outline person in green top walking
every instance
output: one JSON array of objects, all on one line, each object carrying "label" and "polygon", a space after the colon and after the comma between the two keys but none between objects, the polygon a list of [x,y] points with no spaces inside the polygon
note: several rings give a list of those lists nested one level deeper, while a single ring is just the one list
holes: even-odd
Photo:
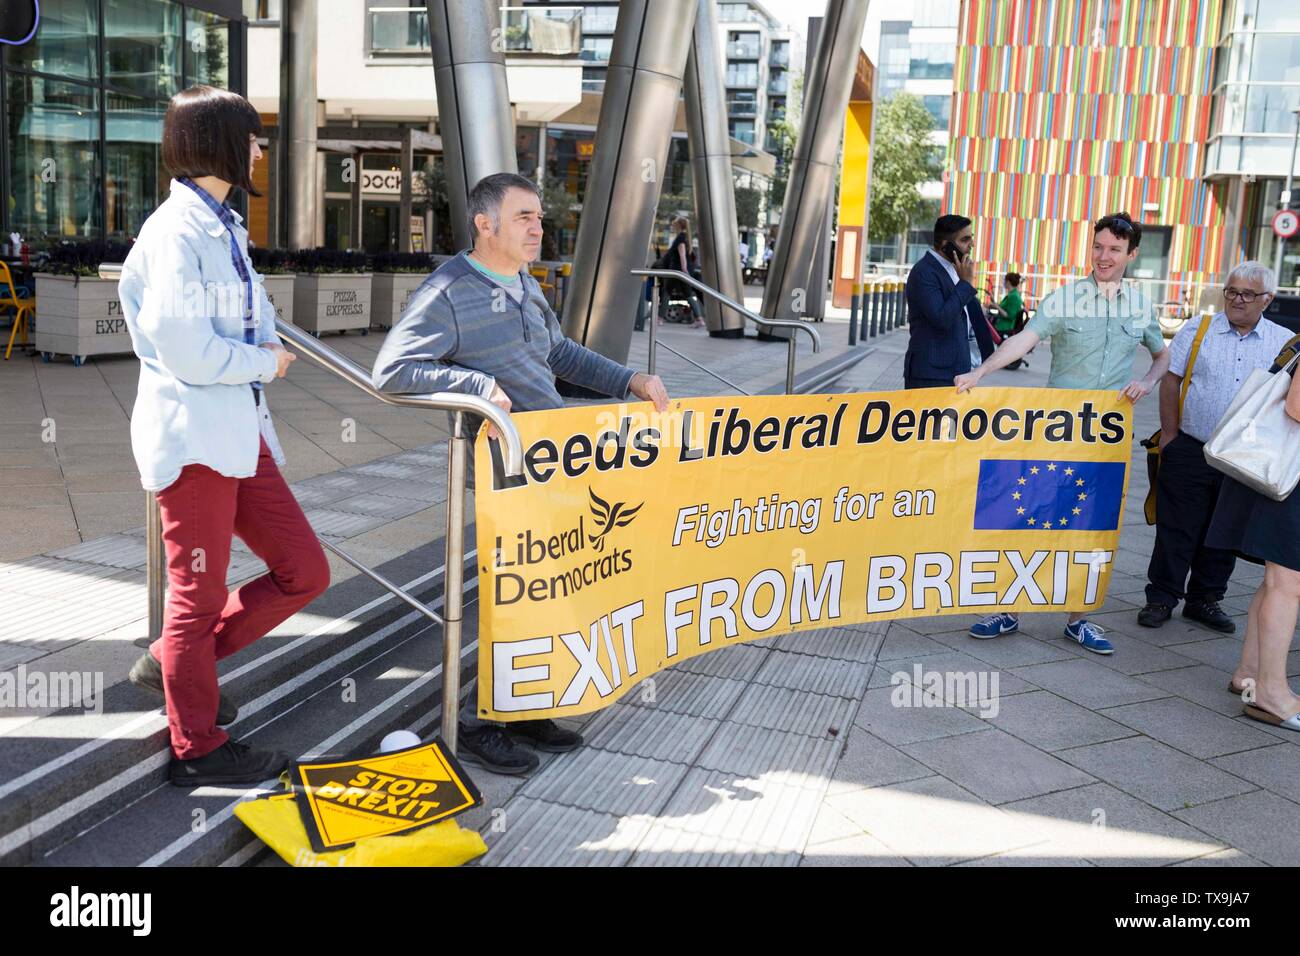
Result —
[{"label": "person in green top walking", "polygon": [[[1058,288],[1044,298],[1032,319],[971,372],[954,377],[958,394],[976,386],[987,373],[1004,368],[1024,356],[1043,339],[1051,339],[1051,364],[1047,388],[1118,390],[1133,403],[1148,395],[1169,369],[1170,360],[1153,303],[1138,287],[1124,282],[1125,270],[1137,257],[1142,227],[1123,212],[1103,217],[1094,225],[1090,275]],[[1091,652],[1106,655],[1115,650],[1101,628],[1076,611],[1065,626],[1065,635]],[[1018,619],[1002,612],[985,618],[969,629],[972,637],[987,639],[1018,630]],[[1145,377],[1134,378],[1139,344],[1153,357]]]},{"label": "person in green top walking", "polygon": [[996,329],[1004,338],[1016,333],[1018,329],[1018,324],[1024,310],[1023,300],[1019,291],[1021,276],[1014,272],[1008,272],[1004,278],[1004,286],[1006,293],[998,304],[995,325]]}]

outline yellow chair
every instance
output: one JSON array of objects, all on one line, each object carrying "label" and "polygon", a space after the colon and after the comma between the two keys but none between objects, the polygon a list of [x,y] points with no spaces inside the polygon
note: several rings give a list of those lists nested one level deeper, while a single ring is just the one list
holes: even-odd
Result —
[{"label": "yellow chair", "polygon": [[[15,310],[12,330],[4,356],[5,360],[9,360],[16,339],[21,329],[24,336],[24,344],[30,344],[30,327],[29,316],[34,317],[36,301],[34,297],[19,298],[11,271],[7,263],[0,261],[0,308],[10,307]],[[7,288],[7,295],[3,294]]]}]

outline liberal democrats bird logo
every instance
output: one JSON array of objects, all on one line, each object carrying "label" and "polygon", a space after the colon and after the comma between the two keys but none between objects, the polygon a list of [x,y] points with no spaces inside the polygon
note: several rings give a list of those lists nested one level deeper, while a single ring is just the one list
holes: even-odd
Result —
[{"label": "liberal democrats bird logo", "polygon": [[619,502],[612,506],[597,495],[589,487],[589,494],[591,498],[591,513],[599,530],[596,534],[589,535],[589,539],[598,553],[603,550],[605,536],[616,527],[623,527],[630,524],[644,503],[628,508],[625,503]]}]

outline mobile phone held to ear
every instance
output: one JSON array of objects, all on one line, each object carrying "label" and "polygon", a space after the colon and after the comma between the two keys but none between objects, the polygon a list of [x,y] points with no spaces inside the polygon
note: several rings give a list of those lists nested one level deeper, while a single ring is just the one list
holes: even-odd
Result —
[{"label": "mobile phone held to ear", "polygon": [[962,256],[960,251],[953,241],[949,240],[943,244],[942,250],[945,256],[955,264],[959,264],[962,260]]}]

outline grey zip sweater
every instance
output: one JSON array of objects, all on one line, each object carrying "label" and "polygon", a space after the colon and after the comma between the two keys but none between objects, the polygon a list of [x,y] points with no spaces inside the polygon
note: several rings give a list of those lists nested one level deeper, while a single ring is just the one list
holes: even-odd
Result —
[{"label": "grey zip sweater", "polygon": [[625,398],[635,372],[565,337],[536,280],[525,272],[520,273],[524,295],[519,303],[467,261],[465,251],[440,266],[418,287],[379,352],[371,375],[375,388],[392,393],[427,393],[445,391],[490,396],[494,385],[499,385],[512,402],[512,411],[530,411],[562,407],[564,403],[555,386],[555,376],[612,397]]}]

